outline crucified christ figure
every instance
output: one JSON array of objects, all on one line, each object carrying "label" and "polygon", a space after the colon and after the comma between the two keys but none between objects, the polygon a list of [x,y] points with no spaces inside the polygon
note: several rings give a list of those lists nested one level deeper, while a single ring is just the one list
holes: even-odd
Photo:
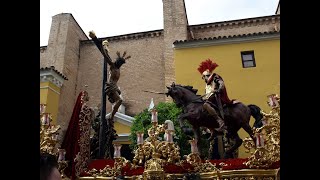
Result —
[{"label": "crucified christ figure", "polygon": [[103,54],[104,58],[110,67],[110,75],[105,87],[105,92],[108,97],[109,102],[113,104],[114,104],[111,115],[109,116],[109,120],[113,120],[114,116],[122,102],[122,100],[120,96],[121,92],[117,85],[117,83],[120,77],[120,67],[125,63],[127,59],[131,58],[131,56],[126,56],[126,51],[125,51],[122,56],[118,51],[116,52],[117,56],[116,60],[113,63],[112,61],[108,54],[109,50],[108,46],[109,44],[107,40],[102,41],[96,37],[95,32],[91,31],[90,30],[89,35],[97,46],[101,52]]}]

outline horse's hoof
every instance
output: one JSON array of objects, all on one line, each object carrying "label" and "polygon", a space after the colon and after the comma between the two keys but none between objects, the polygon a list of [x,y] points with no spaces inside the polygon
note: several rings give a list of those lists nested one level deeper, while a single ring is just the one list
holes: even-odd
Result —
[{"label": "horse's hoof", "polygon": [[224,154],[224,158],[227,159],[233,158],[233,153],[228,150],[226,150]]},{"label": "horse's hoof", "polygon": [[224,159],[228,159],[233,158],[232,154],[228,153],[225,153],[224,155]]}]

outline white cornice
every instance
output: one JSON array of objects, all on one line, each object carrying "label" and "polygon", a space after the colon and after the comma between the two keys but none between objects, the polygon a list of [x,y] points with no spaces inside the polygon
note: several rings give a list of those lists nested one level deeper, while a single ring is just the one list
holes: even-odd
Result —
[{"label": "white cornice", "polygon": [[[115,118],[115,122],[119,122],[120,123],[128,126],[132,126],[134,118],[130,116],[117,112],[116,111]],[[107,119],[109,117],[111,113],[108,113],[106,116]]]},{"label": "white cornice", "polygon": [[234,44],[246,42],[252,42],[268,40],[276,39],[280,39],[280,33],[276,33],[278,34],[270,34],[254,36],[242,37],[223,38],[219,39],[205,40],[198,40],[183,42],[179,42],[175,44],[173,44],[173,48],[176,49],[190,48],[201,47],[212,46],[226,44]]},{"label": "white cornice", "polygon": [[131,141],[129,139],[130,133],[124,133],[122,134],[118,134],[118,135],[117,139],[112,142],[122,142]]},{"label": "white cornice", "polygon": [[40,82],[51,82],[60,88],[63,84],[64,80],[61,76],[62,75],[60,75],[54,71],[50,69],[45,69],[40,71]]},{"label": "white cornice", "polygon": [[60,94],[61,93],[48,86],[40,86],[40,89],[49,89],[54,92],[58,94],[59,96]]}]

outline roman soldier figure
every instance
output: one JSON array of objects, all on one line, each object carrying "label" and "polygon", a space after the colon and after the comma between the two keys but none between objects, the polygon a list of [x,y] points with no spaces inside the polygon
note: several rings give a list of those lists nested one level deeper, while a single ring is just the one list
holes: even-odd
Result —
[{"label": "roman soldier figure", "polygon": [[[204,61],[199,65],[198,70],[201,74],[203,79],[206,83],[204,100],[205,100],[203,107],[210,115],[212,115],[219,125],[219,128],[215,129],[219,132],[223,132],[227,128],[225,126],[224,119],[223,106],[228,105],[233,103],[233,100],[230,100],[228,97],[224,82],[221,76],[213,72],[218,65],[217,63],[213,62],[209,59],[208,59]],[[216,111],[214,107],[214,106],[218,108],[220,113],[220,117],[219,115]]]}]

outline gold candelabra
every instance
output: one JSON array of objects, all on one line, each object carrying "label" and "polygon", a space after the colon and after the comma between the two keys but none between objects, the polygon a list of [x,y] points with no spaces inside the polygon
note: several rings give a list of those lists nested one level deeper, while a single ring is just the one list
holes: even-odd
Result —
[{"label": "gold candelabra", "polygon": [[[167,164],[174,163],[179,166],[183,166],[186,161],[191,164],[194,168],[194,170],[189,170],[201,173],[206,172],[211,172],[215,171],[219,174],[219,169],[214,165],[208,161],[202,162],[199,153],[196,140],[190,140],[189,142],[191,146],[191,153],[188,155],[186,160],[180,160],[180,149],[178,145],[173,142],[174,126],[172,121],[167,120],[161,125],[158,124],[157,112],[156,108],[151,110],[152,116],[151,120],[152,126],[147,130],[148,136],[144,141],[143,135],[144,137],[144,132],[137,132],[137,143],[138,147],[133,151],[134,155],[132,163],[129,163],[125,158],[121,157],[120,152],[121,144],[114,144],[114,156],[115,162],[113,167],[108,165],[103,169],[99,170],[95,169],[92,169],[86,172],[90,175],[97,178],[104,177],[114,177],[120,174],[123,167],[127,164],[132,168],[136,168],[140,165],[144,165],[143,179],[165,179],[165,175],[163,167]],[[164,133],[164,140],[159,140],[159,135]]]},{"label": "gold candelabra", "polygon": [[191,146],[191,152],[188,156],[187,154],[187,162],[194,165],[198,165],[201,164],[201,160],[197,146],[197,140],[193,139],[191,140],[189,140],[189,142]]},{"label": "gold candelabra", "polygon": [[251,138],[247,137],[244,141],[244,147],[248,150],[245,152],[251,153],[251,155],[246,163],[247,166],[252,167],[269,167],[271,164],[280,160],[280,98],[277,94],[272,94],[268,96],[269,101],[268,102],[269,106],[272,108],[269,114],[262,111],[260,112],[263,116],[262,122],[263,126],[259,128],[253,128],[254,133],[256,138],[256,142],[253,142]]},{"label": "gold candelabra", "polygon": [[58,142],[58,131],[60,128],[60,126],[55,126],[51,124],[52,120],[52,117],[50,113],[45,113],[46,105],[44,104],[40,104],[40,146],[40,150],[41,152],[45,152],[50,154],[55,155],[57,154],[57,150],[55,147]]},{"label": "gold candelabra", "polygon": [[[144,142],[143,137],[143,132],[137,132],[137,140],[138,148],[134,152],[135,155],[133,159],[133,166],[142,165],[145,161],[145,169],[148,171],[162,171],[163,164],[170,163],[174,163],[180,161],[180,149],[178,145],[173,142],[173,137],[174,129],[172,121],[168,120],[164,124],[160,125],[158,123],[157,112],[156,108],[151,110],[152,116],[151,120],[152,126],[148,130],[148,134],[149,136]],[[164,141],[159,140],[159,135],[164,132]]]},{"label": "gold candelabra", "polygon": [[121,149],[122,145],[120,144],[115,144],[113,145],[114,149],[114,160],[115,160],[113,168],[108,165],[103,169],[99,170],[93,168],[92,170],[86,171],[86,172],[92,176],[97,177],[115,177],[119,175],[121,175],[121,171],[122,169],[129,161],[127,160],[123,157],[121,157]]},{"label": "gold candelabra", "polygon": [[65,150],[56,148],[56,146],[58,142],[58,134],[59,136],[58,130],[60,130],[60,126],[58,125],[56,126],[51,124],[52,122],[52,116],[50,113],[46,113],[46,104],[40,104],[40,150],[41,152],[45,152],[53,155],[57,157],[58,159],[58,168],[61,175],[62,179],[68,179],[66,175],[64,173],[65,168],[69,165],[67,161],[65,161]]},{"label": "gold candelabra", "polygon": [[[148,136],[144,142],[143,137],[143,132],[137,132],[137,140],[138,148],[134,152],[133,167],[143,164],[145,161],[145,166],[144,179],[152,179],[151,176],[160,179],[164,179],[164,175],[163,166],[170,163],[174,163],[179,166],[182,166],[186,162],[190,164],[194,167],[194,171],[200,173],[205,172],[220,171],[213,164],[208,161],[202,162],[199,153],[197,146],[197,142],[195,139],[189,140],[191,147],[191,153],[187,156],[186,160],[180,160],[180,149],[178,145],[173,142],[173,135],[174,131],[173,122],[169,120],[167,120],[161,125],[158,124],[157,113],[156,109],[151,109],[152,116],[151,120],[152,126],[148,130]],[[158,140],[159,135],[165,132],[163,141]]]}]

